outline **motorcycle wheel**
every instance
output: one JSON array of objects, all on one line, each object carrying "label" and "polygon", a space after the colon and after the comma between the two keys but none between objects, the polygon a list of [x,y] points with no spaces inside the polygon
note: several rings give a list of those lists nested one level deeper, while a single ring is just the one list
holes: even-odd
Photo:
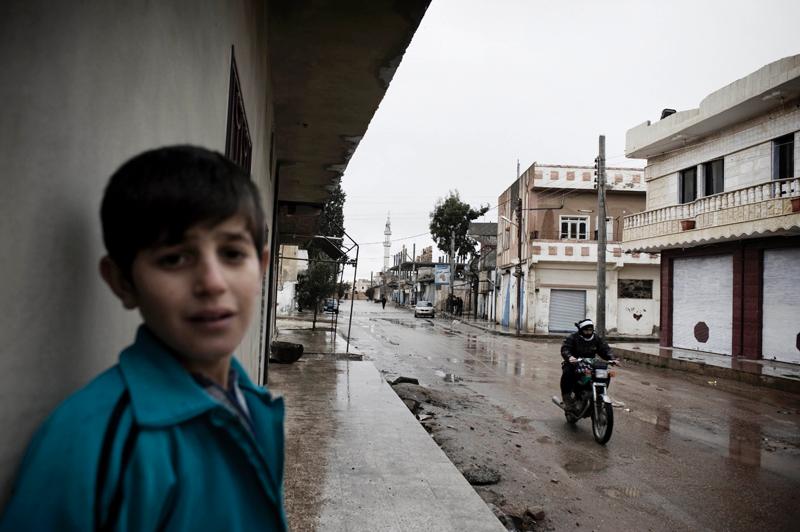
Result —
[{"label": "motorcycle wheel", "polygon": [[602,445],[606,444],[610,439],[613,427],[613,409],[611,404],[603,402],[598,414],[598,409],[592,408],[592,425],[593,435],[596,442]]}]

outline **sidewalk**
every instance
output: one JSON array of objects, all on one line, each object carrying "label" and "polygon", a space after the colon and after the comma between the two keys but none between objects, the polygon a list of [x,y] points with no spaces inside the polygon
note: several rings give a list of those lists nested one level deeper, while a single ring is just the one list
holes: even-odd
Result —
[{"label": "sidewalk", "polygon": [[307,353],[317,354],[288,365],[269,364],[269,386],[272,392],[284,396],[286,403],[286,432],[285,497],[290,529],[296,531],[462,531],[504,531],[504,527],[401,401],[371,362],[338,359],[337,352],[346,348],[341,337],[332,342],[330,332],[296,329],[279,331],[278,339],[303,343]]},{"label": "sidewalk", "polygon": [[714,377],[730,379],[755,385],[772,388],[794,393],[800,393],[800,365],[764,360],[752,360],[717,354],[677,348],[667,348],[651,343],[621,342],[623,343],[612,343],[611,347],[618,356],[654,366],[691,372]]}]

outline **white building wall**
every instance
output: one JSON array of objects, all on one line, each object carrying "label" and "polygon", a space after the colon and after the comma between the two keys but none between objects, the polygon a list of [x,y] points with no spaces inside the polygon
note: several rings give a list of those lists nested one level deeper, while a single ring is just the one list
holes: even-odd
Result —
[{"label": "white building wall", "polygon": [[649,266],[631,265],[619,270],[618,279],[644,279],[653,281],[652,299],[617,298],[617,330],[618,334],[635,335],[651,335],[660,324],[660,266]]},{"label": "white building wall", "polygon": [[673,173],[653,180],[648,183],[648,189],[646,199],[646,210],[658,208],[662,206],[676,203],[678,199],[678,173]]},{"label": "white building wall", "polygon": [[[732,305],[733,292],[732,255],[721,255],[717,256],[690,258],[676,258],[673,263],[673,347],[698,350],[730,355],[732,346]],[[704,323],[708,329],[708,338],[705,342],[698,339],[695,331],[699,323]]]},{"label": "white building wall", "polygon": [[797,284],[800,277],[800,249],[787,249],[765,250],[763,260],[763,302],[762,355],[764,359],[800,364],[800,348],[797,343],[800,332],[800,291]]},{"label": "white building wall", "polygon": [[724,158],[724,183],[726,191],[742,188],[770,180],[772,168],[772,145],[771,140],[731,154]]},{"label": "white building wall", "polygon": [[645,178],[648,182],[647,210],[678,204],[678,172],[683,169],[698,165],[721,157],[725,157],[725,190],[740,188],[771,179],[772,166],[771,141],[776,138],[791,133],[795,133],[795,174],[800,173],[800,151],[797,131],[800,120],[800,110],[793,105],[792,108],[779,109],[771,113],[742,123],[687,147],[667,154],[650,158],[645,171]]},{"label": "white building wall", "polygon": [[[35,0],[0,3],[0,64],[4,65],[0,96],[3,107],[0,132],[3,190],[0,194],[0,211],[7,223],[0,224],[0,242],[13,242],[13,252],[0,253],[0,300],[14,306],[0,322],[0,388],[8,399],[0,404],[0,508],[7,496],[10,478],[34,428],[59,401],[117,360],[120,349],[131,342],[140,319],[136,313],[126,311],[100,279],[97,262],[104,253],[99,222],[99,204],[109,175],[127,159],[146,149],[174,143],[190,143],[224,151],[226,132],[231,48],[234,44],[253,147],[253,176],[261,191],[268,220],[272,220],[273,187],[268,166],[271,122],[265,3],[257,1],[204,2],[201,8],[192,0],[164,2],[118,1],[55,2]],[[256,316],[238,353],[252,378],[258,378],[260,333],[263,317]]]}]

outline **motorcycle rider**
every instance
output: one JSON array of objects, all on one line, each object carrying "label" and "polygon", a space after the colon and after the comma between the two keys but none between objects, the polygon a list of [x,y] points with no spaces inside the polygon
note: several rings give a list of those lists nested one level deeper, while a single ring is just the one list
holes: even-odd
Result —
[{"label": "motorcycle rider", "polygon": [[563,402],[566,410],[574,410],[575,400],[572,393],[576,382],[576,364],[579,358],[591,358],[598,357],[609,361],[615,359],[607,342],[595,332],[592,320],[587,318],[576,323],[577,331],[572,333],[564,339],[561,349],[562,363],[562,373],[560,384]]}]

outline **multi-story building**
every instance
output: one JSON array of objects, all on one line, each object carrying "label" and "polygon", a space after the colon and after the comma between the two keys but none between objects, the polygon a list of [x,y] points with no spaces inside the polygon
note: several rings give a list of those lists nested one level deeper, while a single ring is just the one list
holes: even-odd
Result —
[{"label": "multi-story building", "polygon": [[3,118],[0,122],[0,158],[3,162],[0,240],[15,248],[0,257],[0,298],[11,309],[0,322],[0,388],[11,400],[0,401],[0,462],[0,508],[11,490],[11,480],[30,436],[52,408],[98,373],[117,362],[119,351],[134,338],[139,316],[125,310],[102,283],[95,265],[104,252],[97,213],[108,176],[126,160],[145,149],[172,144],[194,144],[224,152],[250,173],[264,205],[271,261],[253,319],[237,354],[251,380],[266,384],[271,330],[274,326],[278,244],[304,244],[317,230],[322,211],[380,103],[429,2],[425,0],[359,2],[344,9],[332,3],[249,0],[198,3],[188,0],[161,2],[122,0],[112,2],[1,2],[0,13]]},{"label": "multi-story building", "polygon": [[477,266],[478,274],[478,283],[475,299],[477,317],[494,320],[494,285],[496,262],[497,234],[497,223],[471,222],[468,235],[480,244],[479,257]]},{"label": "multi-story building", "polygon": [[800,54],[776,61],[708,95],[696,109],[679,112],[665,110],[660,121],[638,125],[627,132],[626,153],[631,158],[646,158],[647,211],[624,217],[623,246],[630,251],[661,253],[661,342],[662,346],[693,349],[748,359],[772,359],[800,364],[800,290],[797,284],[800,272],[800,133]]},{"label": "multi-story building", "polygon": [[[522,311],[519,327],[522,331],[548,333],[573,331],[575,322],[584,317],[596,318],[597,276],[597,197],[593,167],[533,164],[499,197],[496,296],[496,322],[512,328],[517,326],[519,300]],[[643,253],[624,254],[620,246],[622,217],[645,208],[645,186],[642,169],[632,168],[607,168],[606,222],[608,246],[606,252],[606,327],[609,332],[631,335],[650,335],[657,331],[659,320],[659,259],[657,254]],[[519,198],[522,208],[520,225],[516,209]]]}]

